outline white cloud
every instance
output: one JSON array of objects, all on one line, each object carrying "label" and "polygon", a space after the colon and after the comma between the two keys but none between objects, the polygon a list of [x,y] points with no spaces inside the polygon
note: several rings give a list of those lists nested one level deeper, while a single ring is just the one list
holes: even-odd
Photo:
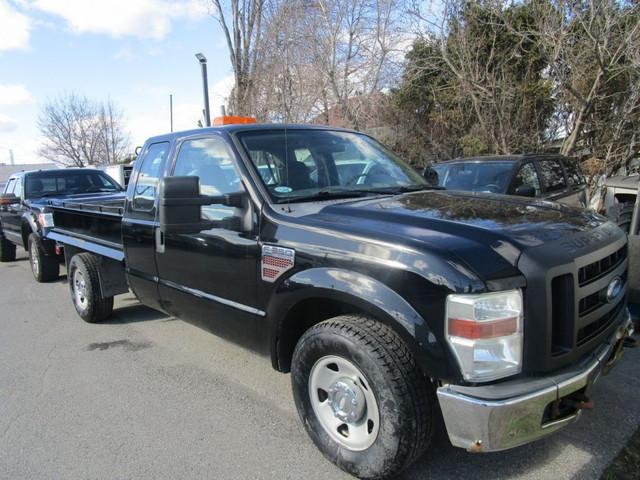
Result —
[{"label": "white cloud", "polygon": [[4,114],[0,114],[0,133],[9,133],[15,131],[18,127],[18,122],[14,119]]},{"label": "white cloud", "polygon": [[228,75],[214,84],[209,86],[209,94],[211,106],[212,116],[213,117],[218,115],[220,106],[228,104],[230,96],[234,86],[234,75]]},{"label": "white cloud", "polygon": [[0,0],[0,51],[11,50],[26,50],[29,48],[30,33],[32,26],[31,20],[26,16],[16,10],[4,0]]},{"label": "white cloud", "polygon": [[171,31],[173,20],[185,18],[195,21],[204,17],[202,9],[197,0],[177,1],[152,0],[36,0],[33,4],[36,8],[51,14],[59,16],[66,20],[69,29],[76,33],[91,33],[106,34],[116,38],[127,36],[133,36],[141,38],[162,39]]},{"label": "white cloud", "polygon": [[138,56],[134,51],[130,44],[126,44],[121,47],[118,51],[113,54],[113,58],[127,61],[132,63],[137,60]]},{"label": "white cloud", "polygon": [[4,85],[0,84],[0,106],[18,105],[32,103],[35,101],[33,97],[24,85]]}]

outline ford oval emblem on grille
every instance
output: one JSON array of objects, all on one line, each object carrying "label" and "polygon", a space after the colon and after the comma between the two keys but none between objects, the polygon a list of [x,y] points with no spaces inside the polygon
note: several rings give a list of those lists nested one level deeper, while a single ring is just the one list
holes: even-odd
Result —
[{"label": "ford oval emblem on grille", "polygon": [[607,287],[606,294],[606,300],[609,304],[614,301],[621,291],[622,287],[622,281],[620,277],[616,277],[612,279]]}]

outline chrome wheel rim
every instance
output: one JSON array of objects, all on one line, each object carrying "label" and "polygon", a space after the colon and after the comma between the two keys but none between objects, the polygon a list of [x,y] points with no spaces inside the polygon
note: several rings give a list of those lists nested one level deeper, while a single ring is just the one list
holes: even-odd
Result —
[{"label": "chrome wheel rim", "polygon": [[364,376],[356,366],[346,359],[336,356],[326,356],[319,359],[311,369],[309,380],[309,393],[313,410],[325,432],[337,443],[348,450],[361,451],[371,447],[379,434],[380,416],[376,400],[372,390]]},{"label": "chrome wheel rim", "polygon": [[82,310],[86,310],[88,302],[86,292],[86,283],[83,275],[77,268],[73,275],[73,293],[74,301],[78,308]]},{"label": "chrome wheel rim", "polygon": [[29,245],[30,262],[32,270],[34,276],[38,277],[39,273],[39,264],[37,258],[37,247],[35,243],[36,242],[31,242],[30,247]]}]

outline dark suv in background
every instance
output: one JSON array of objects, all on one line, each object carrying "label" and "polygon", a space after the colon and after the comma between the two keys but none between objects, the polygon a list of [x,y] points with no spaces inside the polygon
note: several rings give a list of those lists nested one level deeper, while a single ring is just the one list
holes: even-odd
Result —
[{"label": "dark suv in background", "polygon": [[588,206],[588,195],[586,181],[576,160],[568,157],[552,154],[523,154],[517,155],[482,156],[456,159],[434,165],[425,171],[425,176],[431,179],[432,183],[450,190],[456,190],[526,196],[584,207]]},{"label": "dark suv in background", "polygon": [[15,173],[9,177],[0,195],[0,262],[9,262],[15,260],[17,247],[23,248],[28,252],[33,275],[38,282],[44,282],[56,279],[59,275],[59,265],[64,256],[56,249],[55,242],[43,237],[44,218],[40,214],[52,199],[67,201],[80,201],[84,198],[88,198],[122,192],[122,188],[109,174],[94,168],[53,168]]}]

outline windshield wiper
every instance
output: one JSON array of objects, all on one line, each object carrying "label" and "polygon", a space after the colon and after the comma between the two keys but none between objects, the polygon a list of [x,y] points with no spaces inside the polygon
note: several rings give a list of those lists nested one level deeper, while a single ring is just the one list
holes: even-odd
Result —
[{"label": "windshield wiper", "polygon": [[32,197],[33,199],[50,197],[59,196],[64,196],[68,195],[68,192],[48,192],[50,193],[45,193],[40,195],[36,197]]},{"label": "windshield wiper", "polygon": [[404,193],[407,192],[412,192],[426,190],[445,190],[445,188],[440,186],[422,185],[417,185],[411,184],[413,185],[407,185],[400,187],[400,191]]},{"label": "windshield wiper", "polygon": [[364,196],[367,192],[361,190],[343,189],[331,188],[333,189],[324,189],[310,194],[297,196],[291,196],[279,199],[277,203],[280,203],[310,201],[329,199],[356,198]]}]

